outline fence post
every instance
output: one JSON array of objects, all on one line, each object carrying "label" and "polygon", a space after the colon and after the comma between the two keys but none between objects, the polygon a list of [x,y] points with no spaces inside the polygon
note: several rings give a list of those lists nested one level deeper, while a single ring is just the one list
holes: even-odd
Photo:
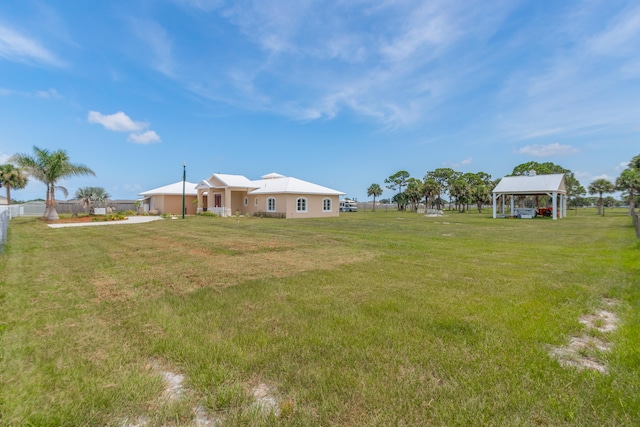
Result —
[{"label": "fence post", "polygon": [[632,215],[633,222],[636,234],[639,239],[640,237],[640,212],[633,212]]},{"label": "fence post", "polygon": [[7,236],[8,227],[10,219],[9,209],[0,212],[0,253],[3,252]]}]

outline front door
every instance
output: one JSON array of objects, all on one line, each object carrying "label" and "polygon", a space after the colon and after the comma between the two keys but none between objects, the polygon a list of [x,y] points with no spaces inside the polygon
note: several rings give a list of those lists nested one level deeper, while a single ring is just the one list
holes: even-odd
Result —
[{"label": "front door", "polygon": [[214,194],[214,206],[215,208],[219,208],[222,207],[222,195],[221,193],[218,193]]}]

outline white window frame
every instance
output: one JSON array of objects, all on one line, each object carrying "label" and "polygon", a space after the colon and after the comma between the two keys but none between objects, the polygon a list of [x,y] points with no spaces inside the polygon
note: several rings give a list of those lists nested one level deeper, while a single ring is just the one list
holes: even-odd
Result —
[{"label": "white window frame", "polygon": [[[308,211],[308,202],[307,198],[303,197],[300,197],[296,199],[296,212],[303,213],[309,212]],[[299,208],[302,203],[303,205],[303,209]]]},{"label": "white window frame", "polygon": [[[276,212],[277,206],[276,202],[276,198],[272,197],[268,197],[266,201],[266,211],[269,212]],[[273,205],[271,208],[270,203],[272,201],[273,201]]]},{"label": "white window frame", "polygon": [[322,202],[323,212],[331,212],[332,210],[332,200],[329,198],[324,198]]},{"label": "white window frame", "polygon": [[247,207],[249,202],[248,200],[249,200],[247,196],[245,196],[244,199],[244,206]]},{"label": "white window frame", "polygon": [[254,200],[254,206],[256,206],[257,207],[259,203],[259,201],[258,197],[255,197]]}]

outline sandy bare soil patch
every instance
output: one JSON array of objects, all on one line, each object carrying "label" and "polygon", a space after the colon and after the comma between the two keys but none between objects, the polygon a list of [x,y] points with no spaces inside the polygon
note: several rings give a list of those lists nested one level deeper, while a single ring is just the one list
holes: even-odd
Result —
[{"label": "sandy bare soil patch", "polygon": [[[185,385],[185,376],[179,373],[173,372],[156,360],[152,360],[146,366],[153,374],[162,377],[164,388],[157,401],[157,405],[165,405],[183,398],[192,392]],[[281,412],[281,399],[276,387],[262,382],[246,389],[250,401],[244,410],[250,413],[256,413],[265,416],[273,415],[279,416]],[[189,425],[197,427],[211,427],[223,425],[224,418],[207,410],[203,404],[197,404],[193,409],[193,419]],[[123,427],[149,427],[151,422],[151,417],[144,414],[126,418],[119,424]],[[285,406],[290,404],[288,400]]]},{"label": "sandy bare soil patch", "polygon": [[[572,337],[567,345],[562,347],[552,347],[549,352],[551,356],[557,359],[561,365],[574,367],[580,369],[591,369],[603,373],[607,373],[608,369],[605,363],[602,359],[602,353],[607,352],[611,350],[611,343],[606,340],[606,334],[614,330],[619,320],[616,314],[608,310],[602,309],[582,316],[579,320],[581,324],[585,325],[586,330],[582,335],[578,336]],[[614,306],[615,302],[608,300],[604,302],[610,306]]]}]

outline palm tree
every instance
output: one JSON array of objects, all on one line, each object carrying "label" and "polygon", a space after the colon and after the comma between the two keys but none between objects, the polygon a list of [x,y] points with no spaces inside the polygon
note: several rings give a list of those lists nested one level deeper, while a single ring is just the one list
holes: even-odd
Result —
[{"label": "palm tree", "polygon": [[426,178],[426,176],[422,187],[422,191],[425,198],[425,204],[428,208],[429,204],[429,201],[431,201],[431,208],[433,208],[435,203],[435,198],[440,195],[440,184],[433,178]]},{"label": "palm tree", "polygon": [[604,193],[611,193],[615,191],[615,187],[613,183],[606,179],[602,178],[594,181],[590,184],[588,188],[589,194],[599,194],[598,207],[598,215],[604,215],[603,196]]},{"label": "palm tree", "polygon": [[110,196],[103,187],[82,187],[77,190],[74,197],[79,200],[82,205],[84,209],[89,209],[89,213],[92,214],[93,212],[94,203],[99,202],[104,208],[105,201],[109,199]]},{"label": "palm tree", "polygon": [[470,188],[470,198],[472,202],[475,202],[479,213],[482,213],[482,208],[483,204],[490,202],[491,197],[491,193],[489,189],[486,184],[478,184]]},{"label": "palm tree", "polygon": [[376,201],[376,197],[377,197],[381,196],[383,191],[379,184],[373,182],[367,190],[367,196],[369,197],[373,196],[373,211],[375,211]]},{"label": "palm tree", "polygon": [[102,207],[106,207],[105,206],[106,201],[112,196],[103,188],[101,187],[93,187],[94,193],[93,200],[98,203],[102,205]]},{"label": "palm tree", "polygon": [[640,171],[634,169],[628,168],[623,171],[616,181],[616,189],[619,190],[628,192],[629,208],[629,216],[633,215],[635,207],[635,196],[640,190]]},{"label": "palm tree", "polygon": [[88,175],[96,176],[91,169],[84,165],[71,163],[68,155],[65,151],[60,149],[52,152],[51,151],[34,146],[34,155],[18,154],[12,156],[12,160],[20,166],[26,169],[28,174],[37,180],[42,182],[47,187],[46,202],[46,209],[43,218],[47,220],[55,220],[59,218],[55,207],[55,190],[57,189],[63,192],[66,198],[68,194],[67,189],[61,186],[56,185],[60,179],[73,176]]},{"label": "palm tree", "polygon": [[449,192],[452,197],[455,197],[456,202],[455,204],[458,212],[464,212],[464,204],[465,200],[468,196],[470,191],[470,187],[468,183],[464,179],[460,177],[452,181],[449,188]]},{"label": "palm tree", "polygon": [[26,187],[28,179],[23,170],[9,163],[8,164],[0,165],[0,187],[5,186],[6,192],[7,204],[11,204],[11,194],[10,192],[11,188],[18,189],[22,189]]},{"label": "palm tree", "polygon": [[93,202],[93,187],[82,187],[77,190],[74,196],[74,198],[78,199],[80,203],[84,209],[89,209],[89,213],[91,213]]}]

